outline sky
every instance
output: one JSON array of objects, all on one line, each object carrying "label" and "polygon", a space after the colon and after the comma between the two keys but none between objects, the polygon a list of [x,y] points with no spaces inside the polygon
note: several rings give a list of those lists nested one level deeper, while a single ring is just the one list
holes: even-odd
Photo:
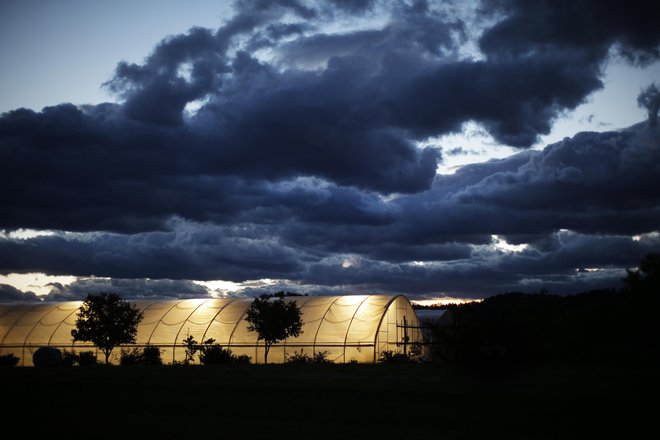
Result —
[{"label": "sky", "polygon": [[642,89],[660,83],[660,30],[648,1],[581,1],[559,6],[552,0],[444,1],[304,0],[196,1],[116,1],[112,2],[9,0],[0,3],[0,247],[0,301],[75,300],[100,291],[114,291],[128,298],[228,296],[253,296],[282,290],[313,295],[397,293],[419,302],[469,301],[507,292],[546,292],[563,294],[621,286],[621,278],[647,254],[660,251],[660,132],[636,100]]}]

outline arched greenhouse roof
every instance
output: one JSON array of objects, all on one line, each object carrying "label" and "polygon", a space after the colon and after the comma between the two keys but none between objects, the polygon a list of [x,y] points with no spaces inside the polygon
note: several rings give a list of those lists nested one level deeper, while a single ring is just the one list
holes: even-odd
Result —
[{"label": "arched greenhouse roof", "polygon": [[[399,352],[409,343],[421,342],[421,334],[416,314],[406,297],[399,295],[345,295],[341,296],[300,296],[284,297],[288,301],[295,301],[301,309],[303,324],[301,336],[282,341],[272,347],[269,353],[269,362],[282,362],[295,353],[313,354],[323,352],[329,360],[336,362],[375,362],[383,351]],[[136,346],[152,345],[160,347],[164,362],[182,361],[185,356],[183,339],[191,335],[199,342],[212,338],[217,343],[238,355],[248,355],[253,363],[263,362],[263,341],[257,341],[257,333],[248,331],[244,313],[252,302],[252,298],[228,298],[214,299],[141,300],[132,301],[145,316],[138,326]],[[82,301],[44,303],[0,304],[0,354],[12,353],[21,358],[20,365],[32,365],[32,354],[40,346],[53,346],[61,349],[79,351],[96,350],[90,343],[73,342],[71,334]],[[113,353],[117,359],[121,347],[117,347]]]}]

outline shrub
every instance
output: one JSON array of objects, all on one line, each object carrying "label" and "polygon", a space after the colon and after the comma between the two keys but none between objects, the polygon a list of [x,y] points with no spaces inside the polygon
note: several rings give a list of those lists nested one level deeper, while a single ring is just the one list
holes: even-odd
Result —
[{"label": "shrub", "polygon": [[120,360],[120,366],[130,366],[143,365],[144,359],[143,352],[137,347],[130,348],[132,349],[124,348],[121,349]]},{"label": "shrub", "polygon": [[234,355],[234,363],[243,364],[250,364],[251,362],[251,357],[247,355],[243,354],[245,355]]},{"label": "shrub", "polygon": [[237,356],[232,353],[230,349],[225,349],[220,345],[215,343],[215,339],[210,338],[201,343],[197,343],[193,336],[188,335],[183,341],[185,349],[185,359],[180,363],[187,366],[194,361],[195,354],[199,352],[199,359],[201,364],[210,365],[232,363],[250,363],[250,357],[246,355]]},{"label": "shrub", "polygon": [[159,347],[148,345],[142,349],[135,347],[130,349],[126,348],[122,348],[121,352],[120,365],[124,366],[147,365],[162,365],[161,351]]},{"label": "shrub", "polygon": [[20,358],[11,353],[3,355],[0,355],[0,367],[12,367],[18,364]]},{"label": "shrub", "polygon": [[301,348],[300,352],[295,352],[291,355],[286,357],[286,363],[311,363],[311,358],[308,354],[304,353],[302,349]]},{"label": "shrub", "polygon": [[65,366],[73,366],[79,364],[79,356],[73,350],[69,351],[65,349],[62,353],[62,360],[63,360],[62,364]]},{"label": "shrub", "polygon": [[324,351],[317,352],[312,356],[302,352],[304,351],[301,348],[300,352],[295,352],[291,355],[286,358],[286,363],[296,363],[317,364],[321,364],[334,363],[327,358],[328,352]]},{"label": "shrub", "polygon": [[207,365],[224,364],[231,363],[235,360],[231,350],[222,348],[219,344],[209,344],[201,347],[199,356],[201,364]]},{"label": "shrub", "polygon": [[327,364],[334,363],[332,360],[328,359],[328,352],[326,351],[321,351],[315,353],[312,359],[312,363],[319,364]]},{"label": "shrub", "polygon": [[81,366],[87,366],[98,365],[99,363],[97,360],[97,356],[95,352],[93,351],[83,351],[78,354],[78,364]]},{"label": "shrub", "polygon": [[412,355],[398,352],[394,352],[389,350],[386,350],[380,353],[379,359],[379,363],[400,363],[411,362],[415,361]]},{"label": "shrub", "polygon": [[155,346],[147,345],[143,350],[142,357],[143,355],[143,361],[144,365],[162,365],[163,363],[161,356],[161,352],[160,348]]}]

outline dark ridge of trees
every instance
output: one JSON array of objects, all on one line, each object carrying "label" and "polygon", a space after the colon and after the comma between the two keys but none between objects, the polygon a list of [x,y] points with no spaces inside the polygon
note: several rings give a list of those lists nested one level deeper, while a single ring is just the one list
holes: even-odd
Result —
[{"label": "dark ridge of trees", "polygon": [[414,303],[412,303],[412,304],[413,309],[420,310],[432,310],[445,309],[449,308],[450,304],[435,304],[425,305]]},{"label": "dark ridge of trees", "polygon": [[492,362],[509,363],[572,361],[622,362],[660,360],[660,344],[657,336],[660,332],[660,320],[657,316],[660,304],[660,254],[648,254],[642,261],[638,269],[629,270],[620,289],[593,290],[573,295],[548,294],[545,290],[537,294],[510,292],[486,298],[482,301],[446,307],[451,318],[448,324],[430,324],[431,348],[432,357],[438,361],[488,364]]},{"label": "dark ridge of trees", "polygon": [[262,299],[274,298],[272,297],[280,298],[289,297],[304,296],[308,296],[307,292],[303,294],[294,292],[282,291],[278,291],[278,292],[271,294],[263,294],[258,297]]}]

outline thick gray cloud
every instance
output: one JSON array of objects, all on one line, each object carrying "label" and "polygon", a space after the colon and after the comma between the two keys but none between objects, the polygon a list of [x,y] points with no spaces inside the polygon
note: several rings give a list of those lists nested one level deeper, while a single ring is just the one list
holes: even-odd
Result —
[{"label": "thick gray cloud", "polygon": [[199,224],[178,223],[169,232],[151,232],[127,235],[123,234],[99,233],[88,235],[60,235],[42,236],[27,240],[0,240],[0,267],[7,271],[30,272],[44,271],[49,273],[122,278],[183,278],[203,280],[218,279],[233,281],[264,278],[279,278],[294,274],[300,267],[299,257],[294,250],[279,242],[278,237],[269,237],[267,229],[256,227],[221,227]]},{"label": "thick gray cloud", "polygon": [[[123,279],[221,279],[240,282],[265,278],[284,280],[317,291],[392,291],[421,295],[444,292],[469,296],[548,285],[569,291],[614,281],[623,267],[637,263],[644,252],[659,249],[654,233],[660,223],[660,132],[643,124],[617,132],[581,133],[539,151],[525,150],[508,158],[463,167],[452,175],[436,175],[441,150],[416,146],[429,137],[460,131],[466,122],[474,121],[501,143],[522,148],[531,147],[562,113],[577,107],[602,86],[602,72],[613,53],[639,64],[658,59],[659,28],[652,23],[646,2],[576,2],[565,8],[548,1],[483,1],[472,11],[436,2],[317,2],[253,0],[236,2],[236,14],[217,29],[198,28],[162,39],[140,65],[120,62],[107,86],[122,99],[122,103],[81,106],[66,103],[36,112],[20,108],[0,116],[0,229],[53,229],[56,234],[28,239],[0,238],[0,272],[30,271]],[[150,289],[196,295],[195,285],[154,284],[133,288],[127,280],[121,289],[131,296]],[[528,247],[520,253],[494,251],[493,234]],[[80,283],[71,287],[53,286],[53,298],[74,297],[93,285]],[[336,28],[349,18],[371,23],[366,27]]]},{"label": "thick gray cloud", "polygon": [[635,0],[623,2],[615,0],[582,0],[560,5],[551,0],[483,0],[481,4],[481,11],[486,14],[503,14],[504,18],[486,31],[481,38],[480,47],[489,57],[533,56],[537,53],[551,51],[581,52],[588,58],[602,58],[614,44],[620,53],[634,61],[647,62],[660,56],[658,45],[660,30],[654,17],[652,4],[644,0]]},{"label": "thick gray cloud", "polygon": [[40,298],[45,301],[70,301],[83,300],[90,294],[96,294],[104,292],[112,292],[120,294],[125,299],[177,298],[200,298],[210,296],[209,289],[187,280],[154,279],[86,278],[81,278],[66,286],[56,282],[50,285],[52,291]]},{"label": "thick gray cloud", "polygon": [[[658,172],[660,145],[657,130],[642,123],[620,132],[582,133],[546,147],[543,151],[528,151],[503,159],[465,166],[452,175],[438,176],[431,189],[418,194],[402,195],[391,200],[306,179],[300,179],[267,186],[267,193],[252,187],[252,197],[233,219],[220,224],[170,220],[163,231],[126,234],[108,233],[57,234],[26,239],[0,239],[0,266],[6,272],[41,271],[54,274],[70,274],[87,277],[223,280],[239,282],[262,279],[285,280],[279,286],[304,286],[308,291],[375,292],[399,292],[414,295],[448,294],[477,297],[502,291],[546,289],[565,293],[620,284],[625,268],[635,266],[646,253],[660,250],[657,226],[660,222]],[[527,245],[514,253],[497,247],[493,234],[513,245]]]},{"label": "thick gray cloud", "polygon": [[0,284],[0,302],[31,302],[40,301],[40,299],[34,292],[30,291],[24,292],[10,285],[4,284]]},{"label": "thick gray cloud", "polygon": [[453,175],[438,176],[431,190],[414,196],[400,199],[401,210],[421,220],[410,227],[409,233],[439,239],[457,234],[544,234],[560,229],[570,229],[586,233],[636,234],[657,230],[660,218],[660,193],[658,183],[660,156],[660,132],[642,123],[620,132],[583,133],[548,146],[541,152],[526,152],[501,160],[466,166]]}]

